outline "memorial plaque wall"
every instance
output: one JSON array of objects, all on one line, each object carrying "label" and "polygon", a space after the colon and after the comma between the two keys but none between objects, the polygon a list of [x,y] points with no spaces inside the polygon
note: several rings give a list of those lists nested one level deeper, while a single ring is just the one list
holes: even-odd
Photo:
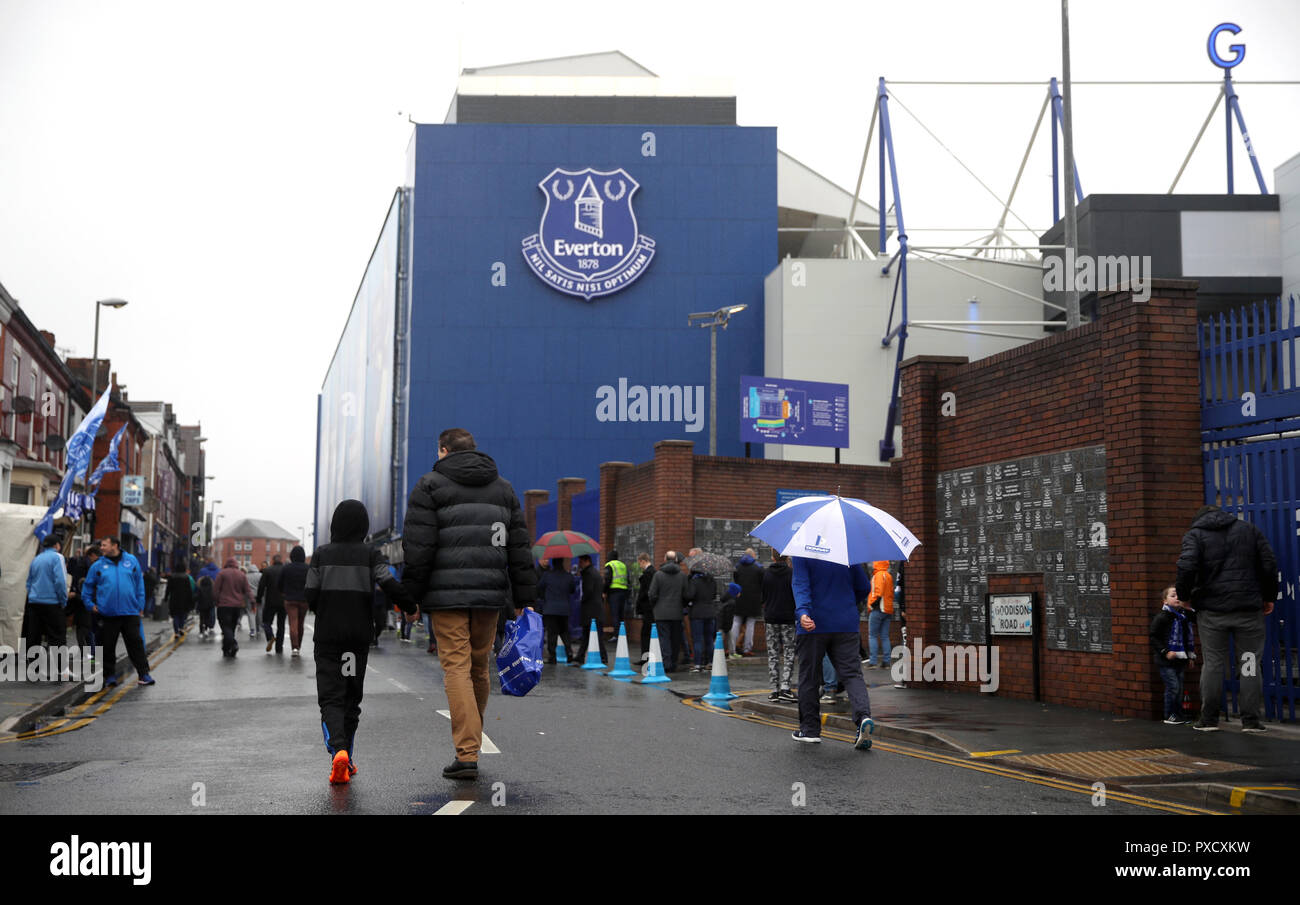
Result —
[{"label": "memorial plaque wall", "polygon": [[[756,550],[758,565],[764,566],[771,561],[771,548],[759,539],[751,536],[748,532],[762,520],[745,519],[695,518],[695,546],[706,552],[721,555],[736,562],[748,547]],[[680,551],[684,556],[686,551]]]},{"label": "memorial plaque wall", "polygon": [[651,520],[615,527],[615,548],[618,552],[622,561],[629,563],[634,563],[641,552],[649,553],[653,561],[657,564],[661,558],[654,549],[654,522]]},{"label": "memorial plaque wall", "polygon": [[1104,446],[1094,446],[940,473],[937,484],[940,641],[981,644],[985,638],[984,601],[990,573],[1043,573],[1043,643],[1050,649],[1102,652],[1111,651],[1111,626]]}]

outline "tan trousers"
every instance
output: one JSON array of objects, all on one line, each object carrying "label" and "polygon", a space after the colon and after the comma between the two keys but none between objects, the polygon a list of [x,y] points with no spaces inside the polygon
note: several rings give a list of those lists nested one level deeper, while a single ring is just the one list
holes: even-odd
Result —
[{"label": "tan trousers", "polygon": [[299,650],[302,645],[305,618],[308,610],[308,604],[304,601],[285,601],[284,606],[288,618],[291,650]]},{"label": "tan trousers", "polygon": [[483,718],[489,696],[490,682],[489,666],[499,613],[493,609],[434,610],[431,615],[451,718],[452,734],[458,762],[477,762],[481,745]]}]

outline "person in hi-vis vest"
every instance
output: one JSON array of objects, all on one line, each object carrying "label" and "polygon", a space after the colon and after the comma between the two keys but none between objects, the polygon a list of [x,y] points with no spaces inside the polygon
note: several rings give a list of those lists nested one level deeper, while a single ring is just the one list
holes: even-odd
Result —
[{"label": "person in hi-vis vest", "polygon": [[604,569],[604,593],[608,605],[609,619],[606,626],[612,633],[617,634],[619,625],[623,619],[624,609],[629,595],[628,574],[627,565],[621,561],[617,550],[611,550],[609,560]]}]

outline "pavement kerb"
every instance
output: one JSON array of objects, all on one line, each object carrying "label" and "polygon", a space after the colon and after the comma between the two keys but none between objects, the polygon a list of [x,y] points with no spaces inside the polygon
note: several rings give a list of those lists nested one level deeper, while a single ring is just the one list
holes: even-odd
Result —
[{"label": "pavement kerb", "polygon": [[1247,809],[1277,814],[1300,814],[1300,798],[1276,794],[1268,789],[1217,782],[1197,782],[1193,783],[1131,784],[1126,786],[1127,790],[1141,794],[1147,794],[1157,797],[1172,798],[1198,805]]},{"label": "pavement kerb", "polygon": [[[939,733],[884,723],[877,721],[873,736],[946,751],[968,757],[972,752],[951,739]],[[731,703],[732,710],[747,710],[772,716],[791,717],[790,707],[763,701],[740,699]],[[823,726],[855,733],[858,729],[850,717],[824,712]]]},{"label": "pavement kerb", "polygon": [[[9,726],[8,733],[15,734],[33,730],[37,722],[47,716],[60,715],[68,708],[76,705],[96,692],[86,690],[84,682],[79,682],[56,692],[15,717]],[[165,636],[171,635],[172,628],[169,622],[164,626],[159,626],[151,639],[146,640],[146,656],[152,655],[163,645]],[[134,667],[129,658],[121,657],[118,661],[119,681],[135,673]]]}]

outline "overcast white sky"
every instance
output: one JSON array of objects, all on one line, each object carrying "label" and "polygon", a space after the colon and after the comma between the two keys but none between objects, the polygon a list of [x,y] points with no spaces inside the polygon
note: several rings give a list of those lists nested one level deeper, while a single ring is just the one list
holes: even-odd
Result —
[{"label": "overcast white sky", "polygon": [[[133,398],[170,400],[183,423],[202,422],[223,527],[242,517],[269,518],[292,531],[310,523],[313,499],[315,399],[394,189],[403,181],[409,122],[442,122],[461,68],[619,48],[661,76],[733,78],[740,125],[777,126],[780,148],[850,189],[856,177],[877,80],[1046,80],[1061,70],[1058,2],[867,2],[602,4],[587,12],[539,2],[151,2],[0,0],[0,279],[35,322],[75,355],[91,355],[95,299],[118,296],[131,304],[102,318],[100,344]],[[1221,79],[1204,52],[1208,31],[1223,20],[1239,23],[1248,56],[1233,74],[1238,81],[1300,79],[1300,4],[1292,0],[1156,3],[1076,0],[1070,9],[1074,79]],[[1165,192],[1214,99],[1215,85],[1149,88],[1079,87],[1075,94],[1076,156],[1085,192]],[[898,86],[893,91],[1001,196],[1008,192],[1046,89]],[[993,227],[1002,209],[900,110],[894,111],[895,138],[905,215],[915,242],[930,226]],[[1271,191],[1274,167],[1300,152],[1300,86],[1239,86],[1245,119]],[[1014,208],[1034,228],[1050,226],[1050,160],[1044,127]],[[1223,120],[1216,118],[1178,188],[1180,192],[1224,192]],[[1254,191],[1253,175],[1238,144],[1237,190]]]}]

